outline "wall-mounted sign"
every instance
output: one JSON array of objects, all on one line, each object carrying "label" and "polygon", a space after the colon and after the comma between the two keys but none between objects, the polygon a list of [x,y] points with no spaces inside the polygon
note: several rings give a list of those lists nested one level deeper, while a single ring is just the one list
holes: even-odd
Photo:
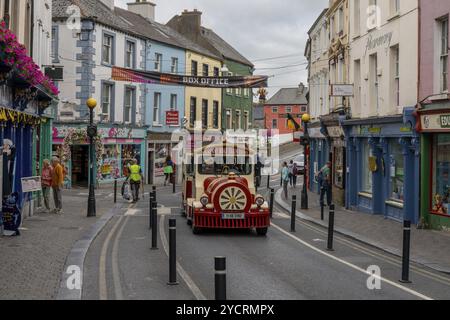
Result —
[{"label": "wall-mounted sign", "polygon": [[450,114],[432,114],[428,115],[421,115],[420,119],[421,123],[421,128],[423,132],[442,131],[449,131],[450,127]]},{"label": "wall-mounted sign", "polygon": [[179,111],[167,111],[166,114],[166,125],[171,126],[179,126],[180,121],[179,116]]},{"label": "wall-mounted sign", "polygon": [[373,35],[369,35],[366,46],[365,56],[369,50],[370,51],[371,51],[379,47],[385,46],[383,47],[389,48],[392,40],[393,34],[393,32],[389,32],[382,35],[378,37],[374,38]]},{"label": "wall-mounted sign", "polygon": [[354,95],[354,86],[351,84],[335,84],[331,85],[331,96],[343,97],[352,96]]},{"label": "wall-mounted sign", "polygon": [[22,192],[24,193],[33,192],[37,192],[42,190],[41,179],[40,175],[35,177],[26,177],[21,179],[22,185]]}]

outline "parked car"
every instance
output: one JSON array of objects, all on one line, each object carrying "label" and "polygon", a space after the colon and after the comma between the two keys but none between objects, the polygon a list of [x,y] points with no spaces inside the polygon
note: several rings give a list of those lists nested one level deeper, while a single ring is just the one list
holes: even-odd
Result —
[{"label": "parked car", "polygon": [[294,157],[294,162],[297,166],[298,168],[299,174],[304,174],[305,163],[304,158],[304,154],[300,155],[295,158]]}]

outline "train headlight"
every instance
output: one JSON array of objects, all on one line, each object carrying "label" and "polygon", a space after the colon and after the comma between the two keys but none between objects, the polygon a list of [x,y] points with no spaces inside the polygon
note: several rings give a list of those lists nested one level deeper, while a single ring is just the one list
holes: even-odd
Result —
[{"label": "train headlight", "polygon": [[208,196],[204,195],[200,198],[200,202],[205,208],[208,205],[209,201],[209,200]]},{"label": "train headlight", "polygon": [[255,200],[255,202],[259,208],[260,207],[263,206],[263,205],[265,201],[265,200],[262,196],[258,195]]}]

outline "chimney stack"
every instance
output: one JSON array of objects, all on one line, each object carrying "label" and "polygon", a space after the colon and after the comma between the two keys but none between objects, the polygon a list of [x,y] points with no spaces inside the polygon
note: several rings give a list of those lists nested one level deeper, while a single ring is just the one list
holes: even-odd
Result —
[{"label": "chimney stack", "polygon": [[135,2],[129,3],[127,5],[128,7],[128,11],[138,14],[149,20],[154,21],[155,21],[155,10],[156,4],[146,0],[136,0]]},{"label": "chimney stack", "polygon": [[299,94],[304,94],[305,87],[303,83],[300,83],[299,86]]}]

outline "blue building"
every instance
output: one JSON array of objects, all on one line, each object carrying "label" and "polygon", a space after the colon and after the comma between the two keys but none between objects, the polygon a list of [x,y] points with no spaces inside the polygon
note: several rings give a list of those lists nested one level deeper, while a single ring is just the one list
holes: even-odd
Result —
[{"label": "blue building", "polygon": [[343,126],[346,133],[347,161],[347,171],[346,200],[347,208],[353,209],[372,214],[382,215],[387,218],[399,221],[408,220],[416,224],[419,219],[419,178],[420,148],[419,137],[415,129],[416,121],[413,115],[414,108],[405,108],[403,115],[381,117],[362,119],[356,119],[343,121]]}]

